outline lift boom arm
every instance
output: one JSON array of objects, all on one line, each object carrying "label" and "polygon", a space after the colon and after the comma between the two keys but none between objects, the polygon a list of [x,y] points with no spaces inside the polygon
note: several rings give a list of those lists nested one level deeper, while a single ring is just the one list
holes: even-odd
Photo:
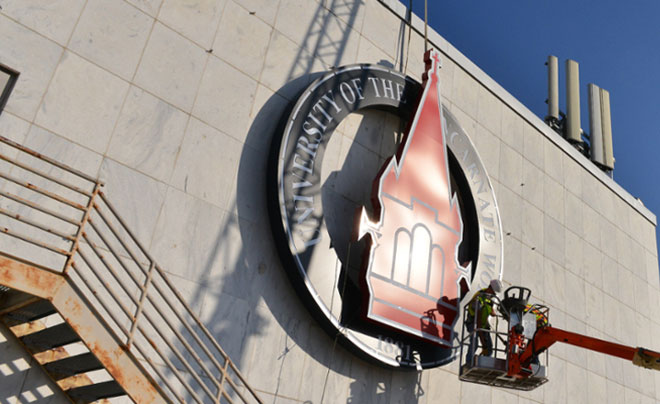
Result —
[{"label": "lift boom arm", "polygon": [[660,370],[660,353],[642,348],[636,348],[575,333],[548,326],[538,329],[532,340],[530,340],[526,347],[518,356],[517,360],[510,361],[509,376],[525,374],[521,370],[528,367],[533,357],[544,351],[556,342],[561,342],[617,357],[631,361],[636,365],[651,369]]},{"label": "lift boom arm", "polygon": [[[495,349],[495,358],[486,358],[468,355],[461,367],[460,380],[494,386],[528,391],[538,387],[548,381],[546,366],[542,364],[538,357],[557,341],[630,361],[634,364],[649,369],[660,370],[660,352],[628,346],[552,327],[549,324],[549,308],[541,304],[528,304],[532,290],[521,286],[510,286],[504,293],[503,300],[491,295],[491,300],[498,302],[498,317],[507,321],[507,329],[506,350]],[[463,344],[468,346],[468,352],[474,352],[475,339],[487,332],[495,333],[497,338],[501,340],[501,331],[478,330],[465,324],[463,329],[471,334],[466,338],[461,338]],[[497,352],[506,351],[506,358],[498,357]],[[469,318],[466,305],[464,317]],[[495,330],[499,330],[496,324]]]}]

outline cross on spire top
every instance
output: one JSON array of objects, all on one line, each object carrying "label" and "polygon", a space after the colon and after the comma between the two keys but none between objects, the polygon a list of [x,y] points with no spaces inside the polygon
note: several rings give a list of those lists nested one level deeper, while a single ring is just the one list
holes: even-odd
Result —
[{"label": "cross on spire top", "polygon": [[438,70],[441,64],[439,53],[438,51],[432,50],[431,52],[431,56],[432,58],[435,62],[435,69]]}]

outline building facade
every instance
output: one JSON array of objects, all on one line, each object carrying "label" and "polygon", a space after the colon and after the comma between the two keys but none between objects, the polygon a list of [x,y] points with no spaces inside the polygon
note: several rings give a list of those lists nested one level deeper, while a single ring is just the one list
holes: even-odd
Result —
[{"label": "building facade", "polygon": [[[617,359],[568,346],[556,345],[550,348],[549,383],[527,393],[458,382],[458,360],[425,370],[401,370],[378,366],[353,353],[325,332],[297,294],[286,273],[271,230],[266,193],[272,140],[282,130],[280,122],[304,89],[332,68],[359,63],[376,64],[421,82],[424,65],[423,23],[415,17],[410,28],[405,7],[395,0],[73,0],[57,1],[4,1],[0,10],[0,63],[21,74],[0,116],[0,134],[102,181],[105,193],[265,402],[282,403],[584,403],[660,402],[660,375]],[[535,300],[550,307],[550,321],[554,326],[630,345],[660,350],[660,320],[653,310],[660,305],[660,287],[654,215],[433,30],[429,32],[430,45],[441,52],[440,86],[443,105],[471,140],[488,175],[501,218],[501,276],[505,285],[523,285],[531,289]],[[326,148],[321,180],[329,193],[355,202],[366,198],[362,173],[375,173],[389,155],[405,127],[401,118],[388,110],[365,110],[352,113],[338,125]],[[56,385],[49,380],[4,326],[0,326],[0,402],[67,403]],[[353,211],[332,212],[343,223],[352,221]],[[397,347],[377,345],[385,353]]]}]

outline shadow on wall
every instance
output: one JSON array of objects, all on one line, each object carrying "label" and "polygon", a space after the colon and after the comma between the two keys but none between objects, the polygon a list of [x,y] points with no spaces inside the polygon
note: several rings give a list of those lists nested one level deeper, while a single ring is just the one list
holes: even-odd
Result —
[{"label": "shadow on wall", "polygon": [[[334,403],[340,398],[348,403],[401,401],[414,404],[424,393],[421,384],[421,374],[394,372],[365,363],[351,355],[323,332],[305,309],[292,288],[278,257],[267,217],[266,188],[266,173],[270,142],[287,107],[287,102],[280,94],[298,94],[323,73],[313,73],[315,59],[320,59],[327,65],[334,66],[341,62],[350,33],[350,28],[332,38],[326,26],[339,15],[352,26],[364,4],[364,0],[325,0],[318,8],[305,36],[305,40],[289,70],[287,84],[266,102],[251,124],[240,159],[237,177],[236,202],[226,213],[203,272],[205,277],[196,281],[200,286],[191,303],[192,308],[203,305],[202,319],[265,402],[276,402],[278,396],[300,399],[308,403]],[[219,259],[223,259],[223,274],[213,274],[211,270]],[[370,132],[362,127],[356,132],[359,139],[366,142]],[[393,67],[390,61],[380,61],[384,66]],[[211,289],[218,284],[219,290]]]},{"label": "shadow on wall", "polygon": [[[326,64],[333,67],[337,67],[345,53],[347,44],[360,9],[364,4],[364,0],[323,0],[317,7],[300,48],[289,71],[288,78],[290,80],[297,76],[303,76],[311,73],[314,66],[314,58],[318,58]],[[333,24],[335,18],[341,18],[347,25]],[[341,32],[338,39],[333,36],[336,32],[337,27]],[[312,55],[311,59],[306,55]]]},{"label": "shadow on wall", "polygon": [[[322,188],[325,220],[333,247],[339,257],[346,257],[354,220],[353,214],[358,208],[371,206],[372,183],[387,158],[394,154],[402,138],[402,132],[406,125],[399,117],[391,113],[375,110],[364,110],[350,115],[346,119],[360,124],[352,134],[349,128],[346,133],[333,133],[329,143],[350,140],[351,144],[344,161],[329,174]],[[355,357],[356,366],[352,368],[349,376],[352,380],[349,387],[346,403],[388,403],[393,402],[416,403],[425,393],[422,383],[422,372],[387,370],[361,361]],[[326,151],[333,148],[329,146]]]},{"label": "shadow on wall", "polygon": [[[363,362],[338,345],[337,341],[321,330],[294,291],[277,254],[267,218],[258,226],[246,221],[239,222],[245,262],[237,265],[235,271],[223,278],[223,285],[230,285],[237,271],[256,272],[251,281],[253,294],[244,297],[255,310],[250,319],[249,328],[245,336],[261,336],[257,346],[241,346],[240,355],[251,357],[241,363],[247,365],[249,381],[261,390],[304,399],[313,398],[309,403],[335,403],[339,397],[345,397],[348,403],[371,402],[389,402],[395,397],[407,403],[415,403],[424,393],[421,384],[421,373],[393,371]],[[345,215],[370,199],[370,187],[364,187],[365,182],[370,184],[386,158],[395,151],[397,134],[389,131],[388,145],[381,146],[384,130],[399,125],[399,118],[385,112],[367,111],[351,118],[361,120],[343,166],[331,172],[322,189],[324,205],[333,209],[324,213],[332,218],[326,221],[337,252],[345,251],[354,217]],[[263,150],[256,160],[247,146],[242,156],[238,176],[237,203],[239,217],[249,216],[255,211],[265,212],[267,208],[265,189],[267,150]],[[275,123],[282,115],[282,100],[275,94],[256,117],[248,136],[248,144],[252,143],[251,137],[273,136],[276,127]],[[289,83],[284,90],[289,93],[302,91],[310,80],[300,78]],[[283,384],[299,381],[316,385],[311,387],[300,386],[300,393]],[[262,316],[258,307],[261,297],[267,306],[268,313]],[[341,142],[343,134],[334,132],[330,141]],[[234,294],[235,290],[225,286],[223,294]],[[271,315],[278,324],[267,324]],[[309,75],[311,81],[320,75]],[[231,330],[224,329],[227,335],[231,335]],[[318,245],[309,248],[322,248]]]},{"label": "shadow on wall", "polygon": [[1,323],[0,326],[0,403],[27,403],[44,404],[69,401],[62,394],[57,386],[51,382],[37,363],[35,359],[31,357],[17,344],[15,336]]},{"label": "shadow on wall", "polygon": [[426,393],[422,386],[422,373],[409,373],[394,373],[391,381],[388,386],[385,380],[377,381],[372,381],[354,380],[349,387],[349,396],[346,401],[347,404],[351,404],[372,403],[376,404],[401,403],[417,403]]}]

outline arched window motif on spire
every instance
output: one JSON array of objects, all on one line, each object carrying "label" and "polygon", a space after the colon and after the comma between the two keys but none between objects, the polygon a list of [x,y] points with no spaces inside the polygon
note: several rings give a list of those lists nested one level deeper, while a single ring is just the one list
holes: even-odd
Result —
[{"label": "arched window motif on spire", "polygon": [[[413,120],[396,155],[386,161],[375,181],[372,197],[376,218],[375,222],[363,211],[358,234],[370,234],[371,244],[365,271],[368,288],[368,301],[365,315],[370,320],[445,345],[450,345],[453,328],[458,313],[459,285],[462,279],[469,280],[469,269],[459,264],[457,254],[464,230],[456,195],[452,192],[448,164],[448,158],[440,96],[438,70],[440,61],[437,51],[429,51],[425,56],[427,70],[424,76],[424,90]],[[436,327],[422,327],[423,320],[434,311]]]}]

